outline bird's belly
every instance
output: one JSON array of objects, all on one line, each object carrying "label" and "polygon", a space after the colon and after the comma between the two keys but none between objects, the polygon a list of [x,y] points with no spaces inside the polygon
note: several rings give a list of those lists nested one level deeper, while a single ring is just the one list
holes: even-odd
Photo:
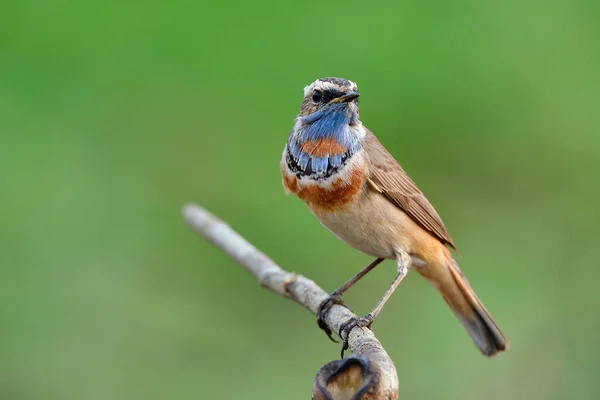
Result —
[{"label": "bird's belly", "polygon": [[418,235],[422,234],[423,230],[414,223],[407,215],[379,193],[367,189],[352,202],[343,207],[331,211],[318,209],[310,207],[311,211],[322,224],[340,239],[357,250],[375,257],[393,259],[400,249],[411,253],[414,241]]}]

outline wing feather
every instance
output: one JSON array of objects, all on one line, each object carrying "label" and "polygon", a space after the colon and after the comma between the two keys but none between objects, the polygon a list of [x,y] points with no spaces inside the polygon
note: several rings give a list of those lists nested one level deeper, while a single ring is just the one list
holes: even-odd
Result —
[{"label": "wing feather", "polygon": [[369,157],[370,169],[369,185],[375,190],[381,193],[413,219],[417,223],[445,244],[456,250],[456,248],[441,219],[433,207],[411,179],[394,158],[371,132],[367,130],[367,134],[363,141],[363,145]]}]

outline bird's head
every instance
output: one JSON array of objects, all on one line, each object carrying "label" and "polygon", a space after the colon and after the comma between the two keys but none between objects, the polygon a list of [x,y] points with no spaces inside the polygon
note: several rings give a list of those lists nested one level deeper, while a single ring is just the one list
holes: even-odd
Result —
[{"label": "bird's head", "polygon": [[339,108],[344,108],[350,113],[358,117],[358,99],[359,95],[356,83],[342,78],[329,77],[319,79],[304,88],[304,98],[300,108],[300,115],[305,117],[317,112],[321,112],[325,113],[330,110],[339,110]]}]

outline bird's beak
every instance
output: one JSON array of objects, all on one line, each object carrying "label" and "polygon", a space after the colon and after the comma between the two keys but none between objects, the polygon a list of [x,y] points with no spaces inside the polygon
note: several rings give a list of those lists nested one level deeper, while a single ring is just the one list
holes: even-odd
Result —
[{"label": "bird's beak", "polygon": [[330,103],[336,103],[347,102],[355,99],[359,97],[361,95],[357,92],[353,91],[347,91],[343,96],[335,98],[330,101]]}]

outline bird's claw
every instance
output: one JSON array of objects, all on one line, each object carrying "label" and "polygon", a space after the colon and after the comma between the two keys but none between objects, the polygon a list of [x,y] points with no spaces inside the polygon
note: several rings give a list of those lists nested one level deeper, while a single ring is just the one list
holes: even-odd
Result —
[{"label": "bird's claw", "polygon": [[351,331],[356,327],[365,327],[370,329],[372,322],[373,324],[374,319],[371,314],[367,314],[366,316],[361,318],[355,317],[351,318],[342,324],[339,329],[338,334],[342,340],[341,358],[344,358],[344,353],[349,347],[348,339]]},{"label": "bird's claw", "polygon": [[326,333],[330,340],[334,342],[338,343],[338,341],[332,337],[332,332],[329,328],[325,322],[325,317],[327,313],[332,306],[336,304],[346,306],[342,300],[340,295],[334,292],[333,291],[319,306],[317,312],[317,322],[319,327]]}]

